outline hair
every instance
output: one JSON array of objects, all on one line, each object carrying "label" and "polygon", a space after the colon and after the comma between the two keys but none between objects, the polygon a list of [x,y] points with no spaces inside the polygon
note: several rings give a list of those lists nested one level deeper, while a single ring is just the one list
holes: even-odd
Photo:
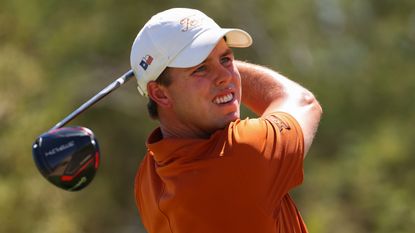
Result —
[{"label": "hair", "polygon": [[[157,84],[165,86],[169,86],[170,85],[172,81],[168,71],[168,68],[165,68],[163,71],[155,81]],[[149,114],[152,119],[158,119],[158,107],[156,102],[150,97],[149,96],[149,100],[147,104],[147,109]]]}]

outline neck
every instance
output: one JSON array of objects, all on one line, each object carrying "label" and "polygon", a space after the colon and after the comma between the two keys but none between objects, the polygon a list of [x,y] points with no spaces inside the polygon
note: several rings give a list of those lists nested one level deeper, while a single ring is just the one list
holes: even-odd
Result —
[{"label": "neck", "polygon": [[194,124],[186,123],[182,121],[177,117],[172,117],[168,114],[164,114],[161,110],[159,113],[159,120],[161,132],[162,132],[163,138],[176,138],[199,139],[204,139],[209,138],[213,131],[211,132]]}]

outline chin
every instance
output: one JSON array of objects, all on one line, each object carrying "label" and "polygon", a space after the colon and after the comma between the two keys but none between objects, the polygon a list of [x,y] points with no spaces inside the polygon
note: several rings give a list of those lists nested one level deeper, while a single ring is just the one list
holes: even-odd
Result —
[{"label": "chin", "polygon": [[212,131],[214,131],[218,130],[223,129],[229,125],[229,123],[230,123],[239,119],[240,117],[238,112],[233,112],[221,117],[222,118],[216,118],[216,122],[213,126],[212,129],[215,129]]},{"label": "chin", "polygon": [[238,120],[240,117],[239,113],[235,113],[235,114],[230,115],[226,118],[225,122],[225,126],[234,121]]}]

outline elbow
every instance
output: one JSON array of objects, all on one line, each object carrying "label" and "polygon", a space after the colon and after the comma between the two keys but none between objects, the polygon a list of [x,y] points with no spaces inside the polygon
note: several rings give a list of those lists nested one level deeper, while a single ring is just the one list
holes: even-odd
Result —
[{"label": "elbow", "polygon": [[304,90],[301,100],[303,106],[306,106],[313,112],[317,115],[321,116],[323,112],[323,110],[320,104],[317,99],[310,91],[306,90]]},{"label": "elbow", "polygon": [[315,135],[323,112],[322,108],[320,104],[314,95],[310,91],[305,91],[303,95],[302,102],[303,107],[302,116],[298,118],[303,131],[304,137],[305,155],[306,155],[311,145]]}]

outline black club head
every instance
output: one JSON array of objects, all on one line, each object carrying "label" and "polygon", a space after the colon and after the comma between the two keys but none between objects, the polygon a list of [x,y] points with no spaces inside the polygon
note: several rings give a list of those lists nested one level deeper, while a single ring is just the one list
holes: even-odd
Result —
[{"label": "black club head", "polygon": [[32,149],[33,157],[37,167],[43,176],[53,184],[65,190],[72,191],[80,190],[87,186],[92,181],[99,166],[100,155],[98,143],[92,131],[84,127],[63,127],[45,133],[38,137],[34,143]]}]

